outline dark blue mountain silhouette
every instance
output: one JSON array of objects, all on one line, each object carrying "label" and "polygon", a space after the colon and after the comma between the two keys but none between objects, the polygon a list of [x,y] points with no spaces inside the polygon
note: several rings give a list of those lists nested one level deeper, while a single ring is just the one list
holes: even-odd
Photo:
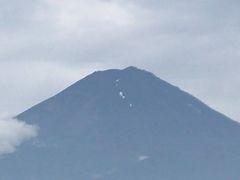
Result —
[{"label": "dark blue mountain silhouette", "polygon": [[17,118],[32,124],[38,125],[40,129],[39,135],[33,142],[29,142],[20,147],[16,153],[5,157],[0,160],[0,180],[92,180],[96,179],[109,180],[230,180],[236,180],[240,178],[240,127],[238,123],[215,111],[191,95],[160,79],[151,73],[132,67],[121,70],[98,71],[84,78],[53,97],[20,114]]}]

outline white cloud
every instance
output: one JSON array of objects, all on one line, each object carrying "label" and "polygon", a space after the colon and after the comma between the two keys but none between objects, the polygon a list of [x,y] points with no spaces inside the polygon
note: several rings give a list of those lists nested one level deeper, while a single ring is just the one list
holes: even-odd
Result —
[{"label": "white cloud", "polygon": [[133,14],[134,7],[129,3],[121,4],[115,1],[110,1],[88,0],[89,1],[81,0],[44,0],[45,7],[44,5],[36,14],[36,20],[47,22],[55,28],[60,32],[70,33],[68,34],[74,33],[75,36],[80,34],[84,34],[89,31],[100,31],[113,30],[114,28],[121,27],[131,26],[134,22],[134,12]]},{"label": "white cloud", "polygon": [[27,124],[24,122],[8,117],[0,117],[0,155],[11,153],[13,153],[19,145],[28,140],[37,136],[37,134],[38,128],[35,126]]}]

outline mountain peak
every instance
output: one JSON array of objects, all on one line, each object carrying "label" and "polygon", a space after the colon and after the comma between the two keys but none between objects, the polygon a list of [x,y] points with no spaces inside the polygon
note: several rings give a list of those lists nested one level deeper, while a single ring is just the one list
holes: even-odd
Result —
[{"label": "mountain peak", "polygon": [[147,71],[139,68],[135,66],[128,66],[128,67],[121,69],[111,69],[96,71],[92,74],[101,73],[107,73],[105,72],[110,73],[117,73],[121,72],[119,73],[132,72],[144,72],[151,73]]},{"label": "mountain peak", "polygon": [[127,70],[129,71],[130,70],[140,70],[140,69],[134,66],[130,66],[122,70],[128,71]]}]

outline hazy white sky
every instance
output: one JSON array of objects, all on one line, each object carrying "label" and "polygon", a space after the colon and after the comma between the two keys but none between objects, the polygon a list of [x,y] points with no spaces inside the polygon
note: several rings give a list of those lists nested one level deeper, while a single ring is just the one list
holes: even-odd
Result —
[{"label": "hazy white sky", "polygon": [[122,68],[131,65],[146,69],[153,72],[161,78],[189,92],[199,98],[212,107],[224,113],[234,119],[240,121],[240,99],[239,95],[240,89],[240,77],[238,73],[240,69],[240,0],[197,0],[193,1],[187,0],[98,0],[13,0],[9,1],[3,0],[0,4],[0,98],[0,113],[16,114],[56,93],[95,70],[113,68]]}]

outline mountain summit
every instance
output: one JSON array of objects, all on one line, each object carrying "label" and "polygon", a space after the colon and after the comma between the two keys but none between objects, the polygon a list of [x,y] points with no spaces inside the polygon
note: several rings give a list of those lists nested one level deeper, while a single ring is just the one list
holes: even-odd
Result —
[{"label": "mountain summit", "polygon": [[160,79],[150,72],[133,67],[129,67],[122,70],[115,69],[95,72],[69,87],[58,94],[18,115],[17,119],[38,125],[40,130],[39,135],[34,141],[25,144],[14,154],[0,160],[0,180],[6,180],[87,180],[101,179],[106,180],[174,180],[178,179],[191,180],[213,180],[240,179],[240,127],[238,123],[212,109],[193,96]]}]

